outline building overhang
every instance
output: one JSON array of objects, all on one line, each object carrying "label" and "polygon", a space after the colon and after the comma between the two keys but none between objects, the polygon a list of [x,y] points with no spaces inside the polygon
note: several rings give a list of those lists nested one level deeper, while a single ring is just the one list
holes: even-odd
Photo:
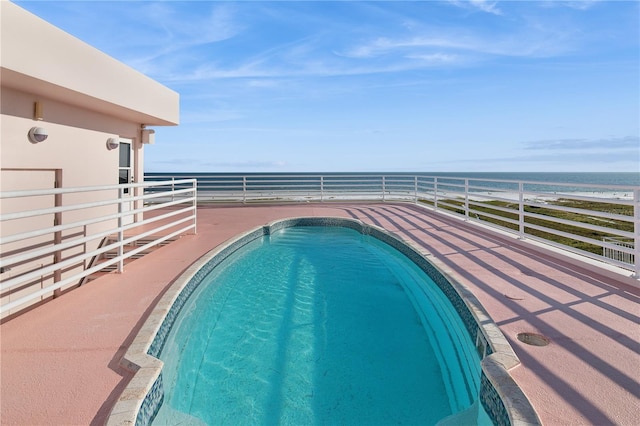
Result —
[{"label": "building overhang", "polygon": [[153,125],[177,125],[179,121],[179,94],[172,90],[10,2],[0,1],[1,54],[0,61],[0,83],[4,86],[43,97],[140,124]]}]

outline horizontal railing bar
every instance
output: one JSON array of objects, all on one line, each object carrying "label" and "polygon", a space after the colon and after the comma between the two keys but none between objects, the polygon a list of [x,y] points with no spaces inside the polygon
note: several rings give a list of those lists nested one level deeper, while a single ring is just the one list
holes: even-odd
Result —
[{"label": "horizontal railing bar", "polygon": [[[446,190],[446,188],[460,188],[464,191],[461,192],[464,192],[465,187],[464,183],[444,183],[438,182],[438,189],[441,190]],[[451,190],[446,191],[450,193]]]},{"label": "horizontal railing bar", "polygon": [[[142,245],[128,251],[125,258],[131,257],[138,253],[143,251],[153,246],[160,244],[165,241],[174,236],[178,235],[186,230],[190,229],[195,226],[193,224],[165,236],[159,237],[158,239]],[[165,227],[164,226],[162,230],[167,229],[171,227],[176,226],[193,218],[185,218],[185,220],[177,221]],[[136,241],[140,239],[145,237],[138,237]],[[161,229],[159,227],[157,231]]]},{"label": "horizontal railing bar", "polygon": [[[6,312],[29,302],[35,299],[51,293],[56,290],[68,284],[76,282],[83,278],[101,270],[108,266],[115,264],[128,257],[124,255],[106,261],[72,276],[64,279],[52,285],[8,303],[0,307],[0,312]],[[160,243],[183,233],[191,229],[195,228],[195,225],[190,225],[156,240]]]},{"label": "horizontal railing bar", "polygon": [[545,204],[534,202],[530,202],[525,201],[525,205],[529,206],[543,208],[551,210],[574,213],[586,216],[596,216],[596,217],[609,219],[618,220],[626,222],[633,222],[635,217],[631,216],[612,213],[602,212],[595,210],[589,210],[556,205],[550,204]]},{"label": "horizontal railing bar", "polygon": [[198,193],[198,197],[200,197],[204,195],[208,196],[215,195],[223,195],[242,196],[243,192],[242,190],[232,191],[227,191],[205,190],[199,190]]},{"label": "horizontal railing bar", "polygon": [[285,192],[291,190],[296,190],[315,189],[320,187],[319,184],[309,185],[295,185],[295,187],[287,186],[278,186],[270,184],[271,185],[247,185],[246,189],[247,191],[260,190],[282,191]]},{"label": "horizontal railing bar", "polygon": [[[524,215],[526,217],[535,218],[543,220],[554,223],[559,223],[570,226],[587,229],[600,232],[613,234],[619,236],[633,238],[634,234],[632,232],[590,224],[582,222],[577,222],[575,221],[547,216],[529,212],[525,212]],[[524,223],[528,224],[529,222]]]},{"label": "horizontal railing bar", "polygon": [[68,224],[58,225],[48,228],[44,228],[33,231],[30,231],[22,233],[9,235],[5,237],[0,238],[0,244],[7,244],[18,241],[63,231],[77,227],[85,226],[110,220],[117,219],[120,215],[116,213],[114,214],[105,216],[101,216],[83,221],[73,222]]},{"label": "horizontal railing bar", "polygon": [[188,187],[182,188],[176,188],[170,191],[165,190],[161,191],[146,191],[141,195],[133,197],[133,196],[125,198],[129,201],[145,200],[162,197],[164,195],[170,194],[174,196],[183,194],[194,193],[196,192],[196,188],[192,186]]},{"label": "horizontal railing bar", "polygon": [[[479,201],[475,201],[470,199],[469,201],[469,205],[471,205],[483,207],[488,208],[494,210],[501,211],[506,213],[513,214],[517,216],[519,214],[519,210],[516,209],[499,206],[484,203]],[[517,200],[515,201],[511,200],[513,204],[518,205],[518,201]]]},{"label": "horizontal railing bar", "polygon": [[165,181],[159,182],[155,181],[151,182],[146,181],[142,183],[120,184],[109,185],[91,186],[72,187],[64,188],[55,188],[19,191],[10,191],[0,192],[0,199],[51,195],[74,193],[92,192],[112,190],[119,190],[125,188],[132,188],[147,187],[165,185],[170,185],[173,183],[184,183],[193,182],[194,180],[185,179],[178,181]]},{"label": "horizontal railing bar", "polygon": [[276,182],[278,183],[249,182],[245,183],[247,188],[261,188],[265,187],[270,188],[295,188],[302,187],[317,188],[323,185],[335,187],[351,188],[356,187],[381,187],[383,183],[379,182],[360,181],[344,182],[326,181],[324,182]]},{"label": "horizontal railing bar", "polygon": [[[596,240],[591,238],[585,237],[575,234],[573,234],[558,230],[542,226],[529,223],[525,223],[525,228],[529,228],[534,229],[551,234],[564,237],[570,239],[578,240],[596,246],[602,246],[602,241]],[[563,247],[566,245],[562,245]]]},{"label": "horizontal railing bar", "polygon": [[516,193],[520,191],[517,186],[517,182],[512,182],[516,187],[512,188],[487,187],[474,185],[469,184],[467,188],[468,188],[470,194],[477,192],[497,192]]},{"label": "horizontal railing bar", "polygon": [[137,240],[169,228],[189,220],[193,220],[193,217],[187,217],[179,220],[142,233],[102,247],[87,253],[81,256],[76,256],[48,266],[27,273],[4,281],[0,285],[0,291],[5,291],[20,283],[27,282],[35,278],[65,267],[76,264],[80,262],[111,250],[120,246],[126,245]]},{"label": "horizontal railing bar", "polygon": [[[180,199],[166,202],[162,203],[157,203],[145,205],[145,208],[140,209],[134,211],[139,211],[144,212],[151,211],[162,208],[171,207],[175,205],[183,204],[191,202],[192,203],[196,201],[198,197],[194,196],[184,199]],[[171,193],[165,195],[166,198],[171,198]]]},{"label": "horizontal railing bar", "polygon": [[90,241],[107,237],[117,231],[117,227],[115,230],[111,229],[111,230],[101,232],[85,237],[79,239],[75,239],[65,243],[55,244],[38,250],[28,251],[22,254],[8,257],[0,259],[0,266],[7,266],[44,255],[55,253],[57,251],[65,250],[70,247],[85,243]]},{"label": "horizontal railing bar", "polygon": [[[633,190],[634,186],[632,185],[612,185],[600,184],[578,183],[563,183],[555,182],[533,181],[517,181],[527,185],[534,185],[551,187],[570,188],[600,189],[611,189],[613,188],[621,190],[625,189],[629,190]],[[526,188],[523,190],[528,191]]]},{"label": "horizontal railing bar", "polygon": [[[469,193],[469,202],[484,202],[485,200],[494,201],[501,201],[511,203],[518,204],[518,199],[513,199],[505,198],[493,195],[484,194],[478,193]],[[474,198],[480,198],[483,200],[474,200]],[[488,206],[497,207],[493,205],[485,204]]]},{"label": "horizontal railing bar", "polygon": [[[484,221],[470,215],[468,218],[470,222],[474,222],[476,224],[480,224],[492,227],[503,231],[512,234],[516,234],[518,231],[505,225],[500,224],[491,222]],[[514,222],[508,219],[506,221],[503,217],[502,221],[517,225],[518,221]]]},{"label": "horizontal railing bar", "polygon": [[458,205],[450,204],[445,201],[441,200],[443,199],[438,199],[438,206],[444,206],[449,207],[455,209],[459,209],[464,210],[465,208],[466,207],[462,204],[463,205]]},{"label": "horizontal railing bar", "polygon": [[[93,234],[78,239],[74,239],[64,243],[54,245],[34,251],[28,251],[23,254],[0,259],[0,266],[6,266],[14,264],[22,261],[63,250],[94,240],[104,238],[118,232],[119,228],[114,228],[109,230]],[[168,213],[128,225],[123,227],[124,231],[148,224],[174,216],[180,215],[196,209],[192,206],[183,209],[172,211]]]},{"label": "horizontal railing bar", "polygon": [[[162,193],[150,192],[151,193],[146,193],[142,195],[136,196],[127,196],[120,198],[117,202],[121,202],[125,203],[137,201],[145,201],[151,199],[160,198],[167,195]],[[177,189],[169,193],[173,195],[179,194],[195,193],[196,189],[192,187],[184,189]],[[181,198],[181,201],[186,201],[186,199]]]},{"label": "horizontal railing bar", "polygon": [[602,238],[606,241],[613,241],[617,242],[621,244],[633,244],[633,238],[629,238],[609,237],[604,237]]},{"label": "horizontal railing bar", "polygon": [[627,263],[615,260],[592,252],[588,252],[574,247],[569,246],[549,240],[531,234],[527,234],[527,239],[533,240],[539,242],[573,253],[583,256],[587,256],[593,259],[606,263],[617,266],[623,269],[628,269],[633,266]]},{"label": "horizontal railing bar", "polygon": [[117,242],[112,244],[104,246],[80,256],[72,258],[38,269],[31,271],[19,276],[0,282],[0,291],[3,292],[17,285],[31,280],[71,265],[77,264],[81,261],[88,259],[101,254],[118,247],[121,242]]},{"label": "horizontal railing bar", "polygon": [[[110,214],[111,215],[102,216],[82,221],[74,222],[67,224],[59,225],[34,231],[31,231],[19,234],[15,234],[0,238],[0,244],[6,244],[25,239],[62,231],[76,227],[89,225],[136,214],[142,213],[160,208],[181,204],[196,200],[192,197],[187,199],[182,199],[165,203],[166,204],[156,204],[138,209],[131,210],[127,212]],[[119,199],[113,201],[114,207],[119,201]],[[165,196],[170,196],[170,194]]]},{"label": "horizontal railing bar", "polygon": [[[193,219],[193,217],[189,216],[159,227],[141,233],[134,236],[125,238],[121,241],[119,245],[123,245],[123,246],[141,239],[154,234],[154,233],[162,231],[176,225]],[[129,228],[137,227],[137,224],[132,224],[133,226],[129,225]]]},{"label": "horizontal railing bar", "polygon": [[634,203],[633,199],[617,198],[614,199],[610,198],[596,197],[583,195],[579,195],[570,193],[559,193],[541,192],[524,190],[523,193],[525,196],[530,195],[542,197],[546,197],[556,199],[565,199],[574,200],[595,202],[604,203],[609,203],[625,205],[633,205]]},{"label": "horizontal railing bar", "polygon": [[224,184],[209,184],[205,182],[200,182],[199,185],[198,190],[209,189],[213,188],[218,189],[243,189],[243,186],[241,182],[238,184],[230,185],[226,183]]},{"label": "horizontal railing bar", "polygon": [[[498,195],[494,194],[495,193],[490,194],[486,194],[480,193],[472,192],[467,194],[470,202],[473,201],[485,202],[488,201],[498,201],[506,203],[518,204],[519,200],[516,198],[508,198],[500,196],[503,194],[510,193],[511,192],[498,193]],[[515,193],[513,194],[517,196],[519,194]]]},{"label": "horizontal railing bar", "polygon": [[469,213],[471,219],[482,220],[475,218],[471,217],[472,213],[477,215],[480,216],[484,216],[492,218],[498,220],[516,225],[520,224],[519,223],[518,219],[513,219],[502,216],[496,215],[491,213],[475,210],[470,208]]},{"label": "horizontal railing bar", "polygon": [[[76,204],[29,211],[25,212],[18,212],[0,215],[0,221],[13,220],[45,215],[92,208],[108,206],[115,206],[119,203],[127,203],[135,201],[144,200],[161,197],[163,195],[155,194],[148,194],[141,196],[129,196],[87,203]],[[188,189],[184,189],[171,192],[177,194],[191,192],[196,192],[192,187]]]},{"label": "horizontal railing bar", "polygon": [[24,212],[18,212],[0,215],[0,221],[20,219],[50,214],[61,213],[69,211],[114,205],[118,202],[113,199],[103,200],[103,201],[65,206],[55,207]]},{"label": "horizontal railing bar", "polygon": [[[191,211],[195,212],[196,208],[195,206],[191,206],[178,210],[174,210],[167,213],[144,220],[139,222],[135,222],[122,228],[126,230],[135,228],[159,221],[171,217],[176,216],[187,213]],[[193,215],[188,218],[193,219]]]}]

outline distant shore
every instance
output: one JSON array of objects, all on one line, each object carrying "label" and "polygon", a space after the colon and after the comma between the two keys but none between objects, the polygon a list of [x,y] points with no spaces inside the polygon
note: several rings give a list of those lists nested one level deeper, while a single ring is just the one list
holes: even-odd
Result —
[{"label": "distant shore", "polygon": [[[307,201],[355,201],[359,200],[370,201],[383,200],[383,194],[367,192],[347,194],[342,194],[338,192],[326,191],[322,193],[315,191],[302,191],[295,193],[288,191],[246,191],[246,198],[250,200],[262,199],[266,202],[270,199],[276,200]],[[606,192],[599,191],[593,192],[550,193],[546,195],[534,194],[524,194],[524,200],[545,203],[551,202],[564,198],[570,199],[575,198],[593,198],[603,202],[629,201],[633,199],[633,192]],[[486,192],[475,192],[468,194],[471,201],[485,202],[498,200],[519,202],[519,192],[488,191]],[[200,199],[226,200],[239,199],[243,197],[243,193],[230,191],[214,191],[200,190],[198,195]],[[413,200],[415,196],[413,192],[394,191],[390,194],[386,193],[385,198]],[[464,193],[438,191],[438,199],[464,199]],[[434,193],[425,194],[432,200]],[[419,194],[419,198],[425,198]]]}]

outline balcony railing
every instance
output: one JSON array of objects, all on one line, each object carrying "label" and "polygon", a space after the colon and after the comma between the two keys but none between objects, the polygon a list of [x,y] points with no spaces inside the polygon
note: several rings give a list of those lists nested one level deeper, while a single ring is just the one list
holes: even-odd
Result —
[{"label": "balcony railing", "polygon": [[[629,186],[564,183],[398,174],[384,175],[363,174],[325,175],[293,174],[243,175],[209,174],[173,176],[149,173],[144,177],[148,180],[176,179],[175,187],[180,188],[179,179],[192,178],[198,181],[198,203],[322,202],[359,200],[412,202],[438,211],[458,216],[467,221],[480,223],[516,234],[519,238],[539,241],[632,271],[637,279],[640,274],[640,186]],[[623,245],[616,241],[627,241]]]},{"label": "balcony railing", "polygon": [[2,207],[0,218],[2,233],[0,237],[0,264],[1,312],[3,318],[79,284],[93,274],[106,270],[124,271],[125,261],[182,234],[196,231],[196,179],[174,180],[134,184],[1,192]]},{"label": "balcony railing", "polygon": [[[603,255],[605,258],[612,259],[628,264],[634,264],[635,260],[635,255],[627,251],[620,250],[620,246],[628,249],[632,249],[636,246],[632,238],[623,239],[614,237],[603,237],[604,242],[608,243],[603,250]],[[611,244],[617,248],[611,248],[610,244]]]}]

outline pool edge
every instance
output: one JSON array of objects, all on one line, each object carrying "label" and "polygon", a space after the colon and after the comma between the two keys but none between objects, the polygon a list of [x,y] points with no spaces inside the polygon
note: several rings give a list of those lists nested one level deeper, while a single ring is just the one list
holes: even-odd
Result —
[{"label": "pool edge", "polygon": [[359,220],[340,217],[294,217],[274,221],[252,229],[229,239],[206,253],[188,267],[165,292],[153,309],[124,355],[119,364],[134,375],[114,405],[105,424],[111,426],[120,425],[149,424],[155,416],[164,396],[162,388],[162,372],[163,362],[149,353],[159,353],[170,328],[184,303],[206,275],[219,263],[236,250],[251,241],[283,228],[298,226],[339,226],[353,229],[365,235],[371,235],[397,249],[408,257],[429,275],[445,293],[461,316],[482,357],[481,364],[482,374],[479,400],[495,424],[508,424],[521,426],[541,424],[538,415],[526,396],[508,372],[519,365],[520,361],[505,337],[478,300],[468,288],[461,284],[452,270],[414,242],[406,240],[379,226],[366,224]]}]

